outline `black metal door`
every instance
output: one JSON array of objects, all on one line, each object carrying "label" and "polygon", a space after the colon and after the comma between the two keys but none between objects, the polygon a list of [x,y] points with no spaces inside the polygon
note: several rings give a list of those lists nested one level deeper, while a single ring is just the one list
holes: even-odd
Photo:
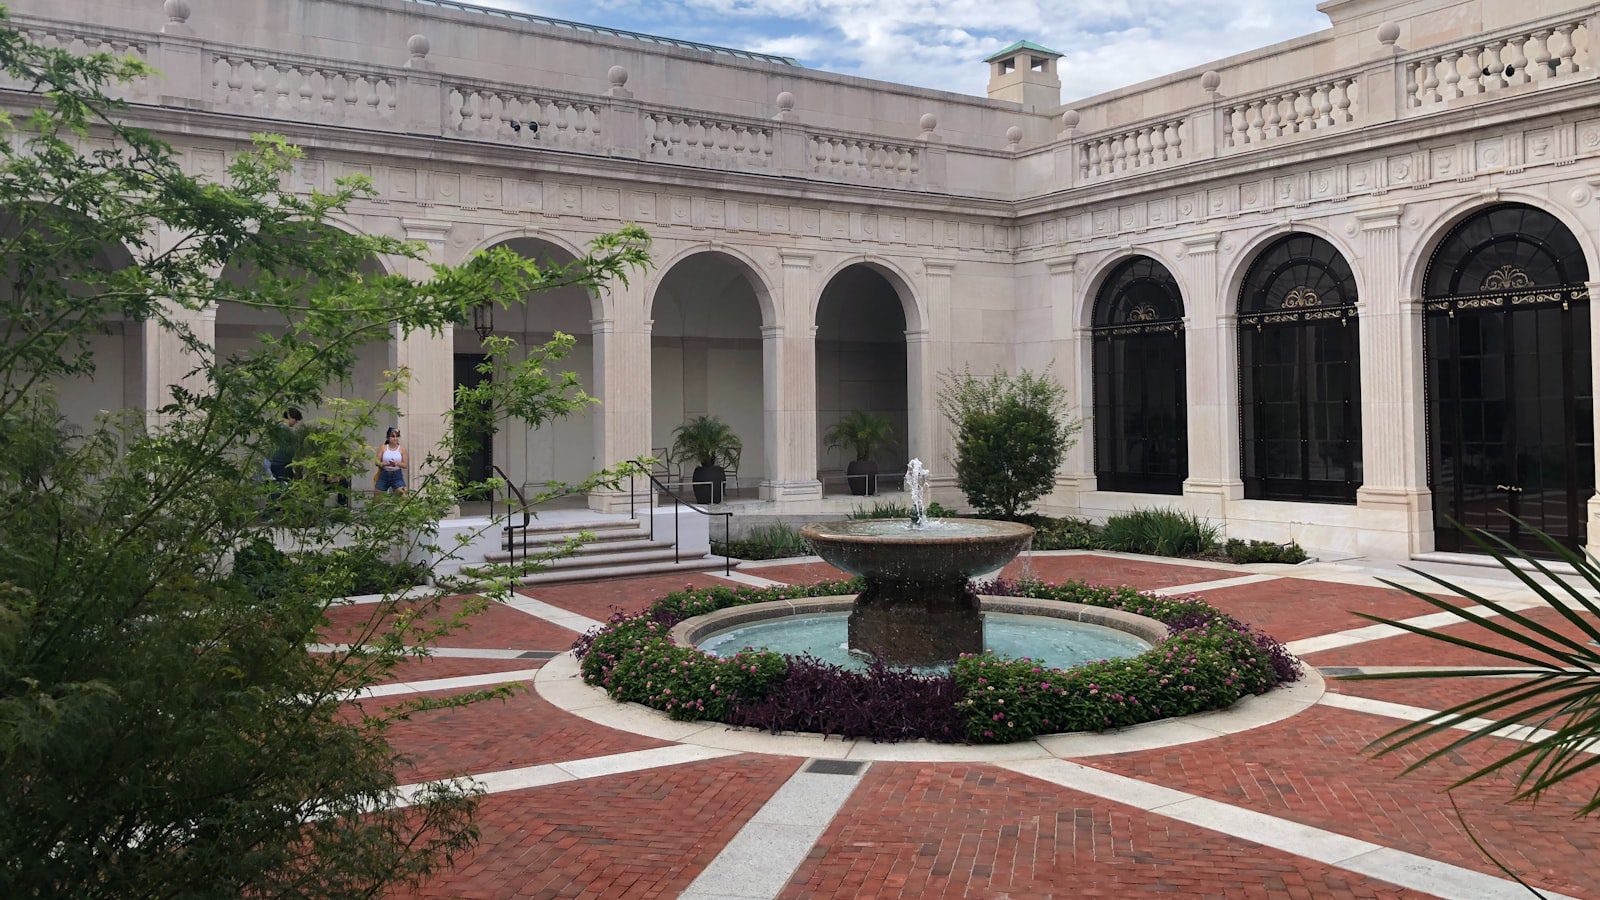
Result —
[{"label": "black metal door", "polygon": [[1475,549],[1449,520],[1491,533],[1529,552],[1540,553],[1548,550],[1531,529],[1539,529],[1574,550],[1586,543],[1586,503],[1595,490],[1588,304],[1507,298],[1469,310],[1454,304],[1430,304],[1427,321],[1430,452],[1437,548],[1444,550]]}]

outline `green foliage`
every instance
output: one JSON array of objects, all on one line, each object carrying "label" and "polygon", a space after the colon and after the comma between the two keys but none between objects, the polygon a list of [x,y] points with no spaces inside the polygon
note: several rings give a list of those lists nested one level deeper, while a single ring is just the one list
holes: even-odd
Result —
[{"label": "green foliage", "polygon": [[718,465],[737,469],[742,451],[742,442],[733,432],[729,425],[716,416],[701,415],[675,428],[672,454],[675,459],[682,461],[692,461],[701,466]]},{"label": "green foliage", "polygon": [[[345,897],[383,895],[426,876],[472,846],[474,792],[456,783],[428,789],[398,810],[396,754],[384,737],[388,723],[408,707],[355,714],[345,701],[460,624],[463,615],[441,615],[441,598],[464,587],[446,580],[433,597],[373,604],[373,622],[341,652],[311,654],[334,600],[362,588],[395,588],[426,573],[399,570],[382,561],[452,553],[455,547],[427,547],[428,536],[459,495],[449,462],[460,447],[414,448],[413,488],[332,517],[326,511],[338,479],[372,452],[365,436],[396,416],[392,399],[410,375],[392,372],[381,397],[355,403],[328,397],[329,386],[348,382],[364,344],[442,332],[483,301],[509,306],[565,283],[594,288],[648,263],[647,237],[635,227],[594,241],[589,255],[564,268],[541,267],[508,253],[486,253],[458,267],[432,266],[426,282],[376,272],[371,259],[421,260],[421,245],[327,227],[328,217],[372,196],[366,179],[344,178],[328,193],[288,190],[299,150],[274,137],[235,151],[215,183],[187,175],[180,156],[145,132],[123,126],[104,86],[144,68],[100,53],[81,57],[32,45],[10,26],[0,26],[0,65],[12,83],[35,85],[36,112],[0,126],[0,256],[8,266],[0,310],[0,658],[0,858],[0,897],[248,896]],[[97,375],[92,345],[111,319],[144,333],[147,353],[170,354],[193,368],[150,414],[110,415],[81,431],[64,425],[54,391],[63,381]],[[554,355],[536,347],[474,396],[492,418],[537,422],[573,409],[563,378],[540,375]],[[191,326],[219,303],[239,304],[278,327],[248,350],[219,360]],[[265,483],[260,466],[283,437],[275,426],[286,406],[324,410],[324,418],[294,441],[294,479]],[[494,569],[503,598],[505,581],[538,561]],[[105,265],[106,248],[124,248],[133,263]],[[481,694],[423,703],[458,706]],[[615,471],[584,482],[613,483]],[[249,277],[218,277],[228,267]]]},{"label": "green foliage", "polygon": [[943,374],[938,400],[941,411],[956,429],[956,479],[971,505],[980,513],[1012,519],[1050,491],[1065,453],[1075,441],[1082,422],[1068,414],[1066,389],[1048,372],[1011,375],[999,370],[989,377],[974,376],[970,371]]},{"label": "green foliage", "polygon": [[751,560],[768,560],[810,555],[812,551],[809,544],[796,529],[781,522],[754,528],[742,538],[735,539],[725,544],[719,541],[713,541],[713,552],[738,559]]},{"label": "green foliage", "polygon": [[[885,501],[877,501],[870,507],[856,507],[847,516],[848,520],[910,519],[912,513],[909,505]],[[959,515],[956,511],[945,507],[935,501],[928,504],[926,509],[927,515],[931,518],[951,518]]]},{"label": "green foliage", "polygon": [[[1389,580],[1385,583],[1473,626],[1482,637],[1467,637],[1458,630],[1436,630],[1359,613],[1364,618],[1503,661],[1450,672],[1425,671],[1349,676],[1352,680],[1439,678],[1495,679],[1483,695],[1401,727],[1372,742],[1379,755],[1403,753],[1411,760],[1405,771],[1410,773],[1442,759],[1459,761],[1461,748],[1482,741],[1491,760],[1450,786],[1459,787],[1503,771],[1516,775],[1514,798],[1536,800],[1548,791],[1591,769],[1597,763],[1592,751],[1600,734],[1600,600],[1600,560],[1567,547],[1519,519],[1523,532],[1536,535],[1548,556],[1573,568],[1575,576],[1559,576],[1552,571],[1548,561],[1516,547],[1496,535],[1461,528],[1468,538],[1542,602],[1532,613],[1486,597],[1438,576],[1412,570],[1438,586],[1428,592]],[[1580,789],[1590,792],[1578,815],[1591,815],[1600,809],[1600,792],[1587,777]],[[1538,611],[1553,611],[1563,619],[1559,629],[1537,617]],[[1519,734],[1516,744],[1502,739],[1508,729]]]},{"label": "green foliage", "polygon": [[859,410],[844,415],[823,435],[828,449],[851,448],[857,461],[868,461],[876,449],[894,445],[894,428],[887,416]]},{"label": "green foliage", "polygon": [[1101,549],[1101,526],[1084,519],[1069,517],[1057,518],[1036,514],[1023,514],[1011,520],[1034,527],[1035,535],[1031,546],[1031,550]]},{"label": "green foliage", "polygon": [[1263,563],[1299,564],[1309,558],[1299,543],[1278,544],[1266,541],[1229,539],[1224,546],[1224,550],[1230,561],[1236,564]]},{"label": "green foliage", "polygon": [[1191,513],[1170,508],[1138,510],[1110,517],[1103,527],[1099,537],[1101,548],[1115,551],[1175,557],[1199,556],[1215,551],[1218,541],[1218,529]]}]

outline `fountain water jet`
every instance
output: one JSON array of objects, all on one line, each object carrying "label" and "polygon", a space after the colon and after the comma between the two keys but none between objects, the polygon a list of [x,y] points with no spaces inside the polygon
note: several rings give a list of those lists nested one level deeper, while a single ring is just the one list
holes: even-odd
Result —
[{"label": "fountain water jet", "polygon": [[1016,523],[966,519],[927,520],[926,509],[927,471],[917,459],[908,467],[906,482],[912,498],[911,520],[875,520],[817,524],[801,529],[819,556],[834,566],[864,579],[867,587],[855,599],[848,623],[848,644],[852,651],[867,653],[896,666],[929,666],[950,663],[963,654],[984,651],[983,617],[978,596],[968,585],[973,575],[1000,569],[1030,543],[1035,529]]}]

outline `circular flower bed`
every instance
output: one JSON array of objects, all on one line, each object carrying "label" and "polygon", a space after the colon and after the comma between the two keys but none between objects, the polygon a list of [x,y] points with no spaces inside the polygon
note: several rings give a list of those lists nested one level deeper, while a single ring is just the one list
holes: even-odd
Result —
[{"label": "circular flower bed", "polygon": [[926,676],[877,664],[856,673],[806,657],[787,657],[771,651],[747,651],[726,659],[674,643],[668,634],[678,622],[729,607],[787,599],[859,593],[859,581],[764,589],[722,587],[671,592],[637,615],[619,614],[574,645],[585,681],[604,688],[616,700],[647,705],[680,719],[885,741],[922,739],[942,742],[1005,743],[1053,733],[1103,730],[1225,708],[1245,697],[1300,678],[1300,664],[1276,641],[1195,598],[1161,597],[1122,587],[999,581],[980,586],[977,593],[1063,601],[1122,610],[1161,621],[1172,635],[1138,657],[1092,663],[1067,670],[1050,669],[1026,660],[983,655],[962,657],[948,675]]}]

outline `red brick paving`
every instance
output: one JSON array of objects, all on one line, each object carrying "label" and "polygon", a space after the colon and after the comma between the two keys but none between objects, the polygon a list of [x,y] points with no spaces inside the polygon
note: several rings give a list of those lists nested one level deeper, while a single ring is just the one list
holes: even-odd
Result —
[{"label": "red brick paving", "polygon": [[[1522,667],[1526,664],[1415,634],[1405,634],[1310,654],[1304,658],[1310,663],[1323,666],[1364,665],[1477,665]],[[1435,630],[1492,647],[1518,649],[1516,643],[1476,624],[1463,622]],[[1522,611],[1525,616],[1582,644],[1591,639],[1552,608]],[[1526,654],[1542,661],[1548,658],[1536,653]],[[1520,632],[1526,633],[1525,626],[1509,626]],[[1505,619],[1491,619],[1503,624]]]},{"label": "red brick paving", "polygon": [[1436,608],[1399,590],[1293,578],[1280,578],[1272,581],[1198,592],[1206,601],[1245,622],[1257,626],[1281,641],[1289,641],[1372,625],[1370,621],[1360,618],[1356,612],[1392,618],[1403,618],[1437,612]]},{"label": "red brick paving", "polygon": [[[1402,778],[1401,769],[1425,753],[1418,747],[1377,759],[1363,750],[1370,742],[1401,724],[1397,721],[1319,705],[1288,720],[1218,740],[1137,753],[1085,760],[1089,765],[1498,876],[1499,871],[1474,848],[1451,807],[1444,788],[1484,764],[1515,749],[1516,743],[1498,740],[1466,747]],[[1579,896],[1600,896],[1600,871],[1589,864],[1600,845],[1600,819],[1573,820],[1580,799],[1592,795],[1600,778],[1579,776],[1574,783],[1551,792],[1537,805],[1506,802],[1514,790],[1511,776],[1496,775],[1455,790],[1455,798],[1468,825],[1491,852],[1530,883]]]},{"label": "red brick paving", "polygon": [[531,586],[517,591],[539,600],[603,622],[619,609],[630,613],[641,611],[656,599],[676,590],[730,585],[728,581],[699,573],[689,573]]},{"label": "red brick paving", "polygon": [[547,660],[539,659],[492,659],[457,657],[429,657],[425,658],[408,658],[401,661],[380,683],[417,681],[538,668]]},{"label": "red brick paving", "polygon": [[1421,896],[1355,874],[986,765],[876,763],[780,896],[787,898],[834,897],[914,898],[931,897],[1121,897],[1163,894],[1170,896],[1368,898]]},{"label": "red brick paving", "polygon": [[476,851],[417,892],[418,896],[460,898],[672,898],[681,893],[801,763],[793,758],[745,755],[734,757],[495,795],[483,799],[478,816],[482,836]]},{"label": "red brick paving", "polygon": [[820,582],[849,579],[851,576],[827,563],[814,562],[787,565],[742,569],[745,573],[759,577],[791,584],[815,584]]},{"label": "red brick paving", "polygon": [[[392,723],[387,734],[391,745],[408,758],[400,777],[404,781],[427,780],[461,774],[480,773],[667,746],[666,742],[603,727],[558,709],[543,700],[528,685],[508,699],[483,701],[462,708],[435,710],[416,714],[409,720]],[[417,696],[376,698],[360,702],[362,707],[373,712]]]},{"label": "red brick paving", "polygon": [[1126,585],[1145,590],[1212,581],[1248,574],[1242,570],[1235,571],[1119,558],[1092,554],[1065,556],[1040,556],[1014,562],[1002,572],[1008,578],[1019,577],[1028,566],[1035,577],[1052,582],[1075,580],[1104,585]]},{"label": "red brick paving", "polygon": [[[580,635],[575,632],[491,601],[486,608],[468,618],[461,628],[436,641],[436,645],[480,649],[567,650]],[[330,624],[321,635],[323,642],[346,643],[363,633],[370,633],[371,623],[385,621],[405,606],[391,607],[386,604],[364,604],[331,608],[328,613]],[[441,623],[460,612],[466,598],[454,597],[442,599],[437,609],[423,617],[423,623]]]}]

